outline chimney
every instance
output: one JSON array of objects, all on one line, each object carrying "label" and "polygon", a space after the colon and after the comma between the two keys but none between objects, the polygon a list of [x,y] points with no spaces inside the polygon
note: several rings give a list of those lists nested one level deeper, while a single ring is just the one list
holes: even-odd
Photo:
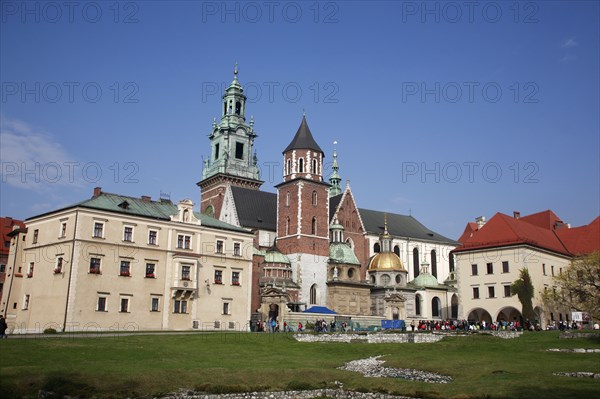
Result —
[{"label": "chimney", "polygon": [[151,202],[151,197],[149,196],[142,195],[141,198],[142,201],[147,202]]},{"label": "chimney", "polygon": [[93,196],[94,198],[100,196],[102,193],[101,187],[95,187],[93,192]]},{"label": "chimney", "polygon": [[478,227],[478,229],[482,228],[485,224],[486,223],[485,216],[480,216],[476,218],[475,221]]},{"label": "chimney", "polygon": [[514,219],[520,219],[520,212],[518,211],[514,211],[513,214]]}]

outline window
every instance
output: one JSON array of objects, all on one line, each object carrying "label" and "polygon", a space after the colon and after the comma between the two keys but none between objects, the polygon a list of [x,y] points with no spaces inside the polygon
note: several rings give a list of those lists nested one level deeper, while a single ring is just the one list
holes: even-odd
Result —
[{"label": "window", "polygon": [[187,313],[187,301],[185,300],[175,300],[174,303],[174,313],[180,313],[184,314]]},{"label": "window", "polygon": [[288,207],[290,206],[290,192],[287,192],[286,195],[286,201],[285,206]]},{"label": "window", "polygon": [[509,262],[507,261],[503,261],[502,264],[502,272],[505,273],[509,273]]},{"label": "window", "polygon": [[214,283],[217,284],[222,284],[222,270],[215,270],[214,273]]},{"label": "window", "polygon": [[510,285],[504,285],[504,295],[505,297],[509,297],[511,296],[511,292]]},{"label": "window", "polygon": [[309,300],[310,304],[316,304],[316,297],[317,295],[316,284],[313,284],[310,289],[309,296]]},{"label": "window", "polygon": [[63,257],[58,257],[56,261],[56,264],[54,269],[54,273],[57,274],[62,272],[63,262]]},{"label": "window", "polygon": [[287,173],[285,174],[290,174],[291,172],[291,159],[288,159],[287,162]]},{"label": "window", "polygon": [[29,264],[27,276],[28,278],[32,278],[33,277],[34,267],[35,266],[34,262],[30,262]]},{"label": "window", "polygon": [[396,275],[395,280],[396,284],[401,284],[402,282],[402,276],[400,275]]},{"label": "window", "polygon": [[317,231],[317,221],[316,217],[314,217],[312,218],[311,227],[311,233],[312,235],[316,235]]},{"label": "window", "polygon": [[39,230],[37,229],[35,229],[33,233],[33,236],[32,243],[35,244],[38,242]]},{"label": "window", "polygon": [[299,173],[303,173],[304,171],[304,162],[303,158],[299,158],[298,163],[298,171]]},{"label": "window", "polygon": [[107,311],[107,299],[105,296],[102,296],[98,297],[97,305],[97,309],[95,310],[105,312]]},{"label": "window", "polygon": [[62,223],[61,224],[61,228],[60,232],[59,237],[62,238],[66,237],[67,224],[68,223],[64,222]]},{"label": "window", "polygon": [[315,206],[317,205],[317,197],[318,199],[317,193],[318,192],[314,191],[312,193],[312,205]]},{"label": "window", "polygon": [[228,302],[224,302],[223,305],[223,315],[229,315],[230,309],[229,304]]},{"label": "window", "polygon": [[473,276],[477,276],[478,274],[478,269],[477,264],[473,264],[471,265],[472,269],[472,274]]},{"label": "window", "polygon": [[0,264],[0,273],[4,273],[5,271],[5,269],[6,265],[4,264]]},{"label": "window", "polygon": [[152,297],[151,300],[151,311],[154,312],[158,312],[159,310],[159,298],[157,297]]},{"label": "window", "polygon": [[22,310],[28,310],[29,306],[30,296],[29,294],[25,294],[23,298],[23,301]]},{"label": "window", "polygon": [[155,264],[153,263],[146,263],[146,267],[145,276],[147,278],[155,278]]},{"label": "window", "polygon": [[90,266],[89,273],[94,274],[100,274],[101,270],[100,268],[101,264],[101,262],[100,258],[91,258],[90,261]]},{"label": "window", "polygon": [[236,271],[233,271],[232,274],[232,280],[231,284],[234,285],[240,285],[240,272]]},{"label": "window", "polygon": [[120,271],[119,275],[122,276],[130,276],[130,271],[131,273],[130,267],[131,263],[130,261],[122,260],[120,266]]},{"label": "window", "polygon": [[384,286],[388,286],[390,282],[391,279],[389,275],[387,274],[383,274],[381,277],[381,284]]},{"label": "window", "polygon": [[373,248],[373,252],[375,253],[379,253],[381,250],[380,245],[378,242],[374,244]]},{"label": "window", "polygon": [[415,297],[415,314],[417,315],[421,315],[421,295],[417,294]]},{"label": "window", "polygon": [[124,313],[128,313],[129,311],[129,298],[121,298],[120,301],[120,312]]},{"label": "window", "polygon": [[347,272],[347,275],[349,279],[353,278],[354,274],[354,270],[353,268],[349,268]]},{"label": "window", "polygon": [[489,286],[488,289],[488,297],[490,298],[494,298],[495,296],[495,288],[493,286]]},{"label": "window", "polygon": [[189,265],[182,265],[181,270],[181,279],[184,280],[190,280],[191,278],[191,266]]},{"label": "window", "polygon": [[554,276],[555,276],[554,270],[554,266],[552,264],[551,267],[551,275]]},{"label": "window", "polygon": [[244,158],[243,156],[244,154],[244,144],[242,143],[236,142],[235,157],[236,159],[240,159],[240,160]]},{"label": "window", "polygon": [[290,234],[290,230],[289,232],[290,226],[290,217],[287,217],[286,220],[285,230],[285,234],[286,236]]},{"label": "window", "polygon": [[157,245],[157,231],[153,230],[149,230],[148,237],[148,244],[151,245]]},{"label": "window", "polygon": [[493,263],[487,263],[487,274],[493,274]]},{"label": "window", "polygon": [[479,299],[480,295],[479,297],[479,288],[477,287],[473,287],[473,299]]},{"label": "window", "polygon": [[217,160],[219,159],[220,146],[218,142],[217,144],[216,142],[215,147],[214,159]]},{"label": "window", "polygon": [[431,274],[435,277],[437,278],[438,277],[437,270],[437,255],[436,250],[431,250],[431,254],[430,252],[431,258]]},{"label": "window", "polygon": [[104,223],[99,222],[95,222],[94,225],[93,237],[98,238],[103,238],[103,233]]},{"label": "window", "polygon": [[545,264],[542,264],[542,269],[544,277],[546,274],[547,276],[546,272],[546,268]]},{"label": "window", "polygon": [[395,245],[393,249],[394,254],[396,254],[399,258],[400,256],[400,247],[397,245]]},{"label": "window", "polygon": [[241,256],[241,244],[236,242],[234,245],[233,250],[234,248],[233,255],[236,256]]},{"label": "window", "polygon": [[127,226],[124,228],[123,240],[125,241],[129,241],[129,242],[133,241],[133,227]]},{"label": "window", "polygon": [[318,160],[314,159],[312,161],[312,173],[317,174],[318,174],[317,165],[317,161]]},{"label": "window", "polygon": [[177,248],[184,249],[191,249],[191,236],[188,235],[178,234]]},{"label": "window", "polygon": [[413,266],[414,278],[415,278],[420,274],[419,261],[419,252],[418,248],[415,247],[413,250]]},{"label": "window", "polygon": [[216,253],[223,254],[224,252],[224,242],[221,240],[217,240],[216,245]]}]

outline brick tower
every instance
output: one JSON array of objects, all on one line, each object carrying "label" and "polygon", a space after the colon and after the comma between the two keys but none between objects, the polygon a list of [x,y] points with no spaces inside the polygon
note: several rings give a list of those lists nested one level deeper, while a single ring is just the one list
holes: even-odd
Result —
[{"label": "brick tower", "polygon": [[287,255],[291,262],[294,276],[301,288],[300,300],[308,305],[326,305],[327,262],[329,255],[329,184],[323,181],[323,165],[324,153],[314,139],[304,115],[302,121],[292,141],[283,152],[284,160],[284,181],[276,186],[278,191],[277,208],[277,245],[281,252]]}]

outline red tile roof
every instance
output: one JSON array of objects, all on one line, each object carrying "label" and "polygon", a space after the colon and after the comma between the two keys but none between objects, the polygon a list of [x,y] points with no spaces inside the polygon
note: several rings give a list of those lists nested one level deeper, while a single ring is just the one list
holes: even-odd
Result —
[{"label": "red tile roof", "polygon": [[472,231],[474,223],[469,223],[460,239],[462,245],[453,251],[458,252],[476,249],[491,248],[522,244],[526,244],[541,248],[565,255],[575,255],[584,254],[600,250],[600,217],[595,219],[590,225],[575,228],[561,227],[556,230],[557,222],[559,226],[563,223],[551,210],[545,211],[519,218],[512,217],[498,212],[482,227],[478,230]]},{"label": "red tile roof", "polygon": [[462,234],[458,240],[458,242],[463,243],[468,239],[473,236],[473,235],[478,229],[479,228],[477,223],[473,222],[469,222],[465,228],[464,232]]},{"label": "red tile roof", "polygon": [[588,225],[572,228],[563,228],[556,230],[556,233],[559,238],[572,254],[577,255],[588,254],[593,252],[600,251],[600,217],[598,217]]},{"label": "red tile roof", "polygon": [[544,211],[521,217],[520,220],[522,220],[540,227],[548,229],[553,229],[557,224],[562,224],[562,222],[558,216],[554,212],[550,210]]},{"label": "red tile roof", "polygon": [[2,236],[2,241],[0,244],[0,253],[7,256],[9,252],[9,248],[4,245],[5,241],[10,241],[10,237],[7,235],[13,230],[13,226],[19,226],[19,228],[25,228],[25,222],[9,217],[0,217],[0,233]]}]

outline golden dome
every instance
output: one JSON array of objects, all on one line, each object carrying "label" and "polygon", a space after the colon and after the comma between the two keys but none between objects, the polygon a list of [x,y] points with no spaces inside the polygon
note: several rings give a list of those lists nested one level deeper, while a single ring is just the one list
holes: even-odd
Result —
[{"label": "golden dome", "polygon": [[399,257],[395,253],[391,252],[385,252],[374,255],[369,264],[368,270],[405,270],[405,269]]}]

